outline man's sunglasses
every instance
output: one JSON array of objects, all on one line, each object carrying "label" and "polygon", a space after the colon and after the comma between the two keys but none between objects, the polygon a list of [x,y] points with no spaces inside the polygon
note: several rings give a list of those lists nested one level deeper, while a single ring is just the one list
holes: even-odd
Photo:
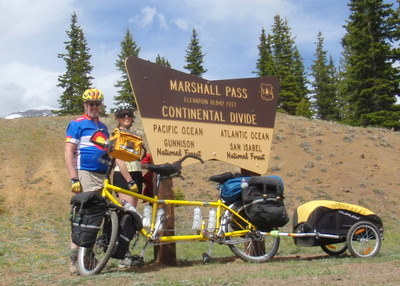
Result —
[{"label": "man's sunglasses", "polygon": [[88,102],[88,103],[91,107],[95,106],[99,106],[103,103],[99,102]]},{"label": "man's sunglasses", "polygon": [[125,118],[126,116],[131,117],[133,117],[133,112],[131,111],[125,111],[127,112],[122,112],[117,114],[117,118]]}]

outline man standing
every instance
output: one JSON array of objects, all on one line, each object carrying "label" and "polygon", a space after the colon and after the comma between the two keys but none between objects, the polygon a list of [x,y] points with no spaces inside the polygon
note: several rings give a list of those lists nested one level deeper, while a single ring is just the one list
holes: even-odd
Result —
[{"label": "man standing", "polygon": [[[82,96],[85,110],[85,114],[70,122],[66,131],[66,141],[64,154],[66,165],[71,182],[71,192],[76,193],[90,191],[96,191],[102,188],[104,178],[108,167],[101,157],[105,154],[104,150],[90,142],[91,136],[97,131],[102,130],[104,138],[108,139],[109,135],[107,126],[99,120],[100,111],[102,110],[102,103],[104,99],[103,93],[98,89],[89,89],[84,92]],[[78,246],[71,242],[70,243],[71,250],[70,263],[70,269],[71,275],[79,275],[77,267],[77,260]]]}]

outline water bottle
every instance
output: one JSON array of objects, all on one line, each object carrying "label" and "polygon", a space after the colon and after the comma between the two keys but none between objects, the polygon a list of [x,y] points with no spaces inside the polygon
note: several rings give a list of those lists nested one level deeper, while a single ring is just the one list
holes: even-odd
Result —
[{"label": "water bottle", "polygon": [[241,181],[241,187],[242,191],[247,189],[248,187],[248,182],[243,178]]},{"label": "water bottle", "polygon": [[128,202],[124,200],[122,200],[122,203],[125,209],[131,211],[138,213],[137,212],[137,211],[135,207]]},{"label": "water bottle", "polygon": [[211,209],[209,213],[208,227],[207,225],[208,232],[209,231],[214,231],[216,224],[216,213],[214,209]]},{"label": "water bottle", "polygon": [[147,204],[144,208],[143,212],[142,223],[143,223],[143,227],[150,227],[151,218],[151,214],[152,210],[151,206]]},{"label": "water bottle", "polygon": [[158,224],[162,225],[163,223],[163,217],[165,213],[164,209],[163,208],[159,208],[161,209],[158,209],[156,217],[156,224]]},{"label": "water bottle", "polygon": [[197,206],[194,210],[193,221],[192,229],[195,230],[199,230],[201,229],[202,219],[201,209],[198,207]]}]

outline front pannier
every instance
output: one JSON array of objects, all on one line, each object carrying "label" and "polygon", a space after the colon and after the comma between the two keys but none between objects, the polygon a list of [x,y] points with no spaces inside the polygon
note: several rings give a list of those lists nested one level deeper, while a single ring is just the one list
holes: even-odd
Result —
[{"label": "front pannier", "polygon": [[128,253],[130,241],[132,240],[136,232],[141,230],[143,228],[142,221],[140,217],[136,212],[128,211],[123,211],[119,213],[119,224],[118,239],[112,254],[111,257],[118,259],[124,259],[127,253]]},{"label": "front pannier", "polygon": [[71,236],[72,242],[79,246],[86,247],[91,247],[95,242],[97,234],[99,230],[107,209],[107,204],[104,198],[103,198],[95,192],[83,192],[77,194],[72,197],[70,202],[71,206]]},{"label": "front pannier", "polygon": [[245,212],[251,222],[259,229],[263,231],[269,231],[277,227],[281,227],[287,224],[289,220],[289,218],[283,202],[284,196],[283,194],[284,190],[283,180],[278,176],[253,176],[248,181],[248,187],[242,189],[242,199]]}]

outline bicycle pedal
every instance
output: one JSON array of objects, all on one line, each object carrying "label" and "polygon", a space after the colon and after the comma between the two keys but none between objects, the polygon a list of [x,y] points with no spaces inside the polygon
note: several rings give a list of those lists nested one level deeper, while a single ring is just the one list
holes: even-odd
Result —
[{"label": "bicycle pedal", "polygon": [[205,253],[203,253],[202,256],[202,260],[203,264],[207,263],[211,261],[211,256],[209,254]]}]

